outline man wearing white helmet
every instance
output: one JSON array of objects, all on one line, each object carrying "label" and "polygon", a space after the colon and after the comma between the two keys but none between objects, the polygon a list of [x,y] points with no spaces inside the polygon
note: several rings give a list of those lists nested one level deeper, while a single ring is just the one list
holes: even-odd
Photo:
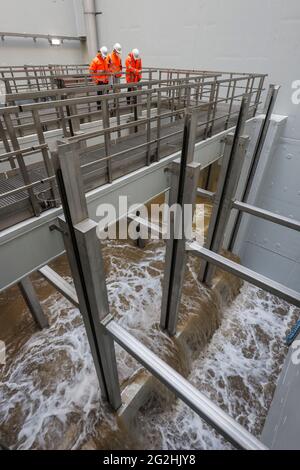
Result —
[{"label": "man wearing white helmet", "polygon": [[107,47],[103,46],[98,52],[96,56],[93,60],[90,65],[90,72],[95,83],[98,84],[107,84],[108,82],[108,63],[107,58],[108,52]]},{"label": "man wearing white helmet", "polygon": [[[109,65],[107,59],[108,51],[106,46],[101,47],[96,56],[91,63],[89,68],[93,81],[98,85],[107,85],[109,81]],[[98,90],[97,92],[98,96],[103,94],[103,90]],[[98,109],[101,109],[101,103],[97,101]]]},{"label": "man wearing white helmet", "polygon": [[[136,83],[140,81],[142,77],[142,61],[140,55],[140,53],[138,49],[133,49],[128,55],[126,59],[126,80],[128,84],[131,84]],[[129,88],[128,86],[128,91],[132,91],[134,89],[131,85]],[[127,100],[128,104],[130,104],[130,97],[128,97]]]},{"label": "man wearing white helmet", "polygon": [[131,83],[138,82],[141,80],[142,76],[141,72],[142,68],[142,63],[139,50],[137,49],[133,49],[128,55],[126,59],[126,79],[127,83]]},{"label": "man wearing white helmet", "polygon": [[107,59],[109,67],[109,71],[113,74],[111,77],[111,83],[119,83],[122,75],[122,61],[121,57],[122,51],[121,45],[118,43],[116,43],[113,48],[113,51],[109,54]]}]

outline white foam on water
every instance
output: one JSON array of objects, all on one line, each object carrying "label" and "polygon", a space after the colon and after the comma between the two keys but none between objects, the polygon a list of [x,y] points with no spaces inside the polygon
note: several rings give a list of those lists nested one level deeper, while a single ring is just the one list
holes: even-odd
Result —
[{"label": "white foam on water", "polygon": [[[229,308],[225,310],[221,326],[214,335],[210,343],[193,364],[189,380],[193,385],[220,406],[249,431],[259,437],[269,408],[276,383],[286,352],[284,340],[288,328],[299,311],[285,302],[250,285],[245,283],[240,294]],[[137,421],[143,426],[143,431],[152,448],[175,449],[228,449],[232,447],[189,408],[178,400],[175,404],[165,405],[156,413],[155,408],[147,407],[144,415],[139,416]]]},{"label": "white foam on water", "polygon": [[[9,444],[19,449],[40,448],[78,448],[88,436],[92,435],[96,425],[108,425],[113,429],[117,429],[117,423],[101,401],[97,378],[85,331],[79,311],[59,295],[55,293],[42,303],[50,320],[50,328],[34,334],[8,362],[0,387],[0,427]],[[264,295],[257,289],[247,285],[232,306],[226,310],[222,326],[215,334],[210,344],[193,366],[193,372],[190,377],[191,382],[251,430],[261,430],[259,415],[265,415],[271,393],[268,389],[271,382],[276,380],[284,356],[282,342],[287,325],[293,315],[294,310],[272,296]],[[147,345],[162,347],[156,340],[161,301],[162,264],[165,251],[163,242],[151,242],[142,253],[132,245],[118,242],[107,242],[104,247],[104,258],[110,262],[107,280],[111,309],[118,322]],[[158,415],[154,407],[143,424],[143,435],[148,435],[152,446],[159,448],[224,448],[227,444],[187,408],[179,402],[172,406],[171,413],[163,409]],[[117,346],[117,360],[121,383],[130,378],[141,366]],[[197,305],[191,298],[182,299],[191,310]],[[188,270],[193,271],[193,263],[188,262]],[[195,302],[200,292],[195,291]],[[202,294],[206,296],[206,291],[202,288]]]},{"label": "white foam on water", "polygon": [[[36,333],[24,344],[9,363],[0,383],[0,426],[5,436],[9,436],[10,445],[20,449],[39,448],[52,448],[68,445],[76,449],[93,430],[95,425],[105,419],[113,428],[116,424],[102,404],[95,370],[80,312],[57,293],[42,303],[50,322],[50,328]],[[138,249],[131,245],[108,242],[103,251],[109,252],[111,266],[107,280],[108,291],[111,308],[121,324],[141,338],[146,337],[150,328],[159,318],[161,291],[160,285],[161,271],[154,265],[163,259],[164,248],[162,243],[157,242],[157,249],[145,250],[140,258],[133,260]],[[139,367],[134,360],[117,346],[117,359],[120,378],[122,382],[131,376]],[[124,249],[129,260],[123,256]]]},{"label": "white foam on water", "polygon": [[[79,315],[79,311],[75,309],[64,299],[56,299],[54,295],[48,313],[51,323],[50,329],[37,333],[27,341],[13,360],[1,384],[0,405],[1,426],[6,424],[5,428],[15,433],[13,445],[21,449],[52,447],[50,435],[53,431],[53,445],[61,443],[57,438],[55,428],[64,431],[72,414],[72,421],[77,421],[78,428],[90,429],[93,423],[89,421],[89,416],[97,409],[100,399],[96,376],[90,353],[85,331]],[[73,443],[76,447],[76,438]]]}]

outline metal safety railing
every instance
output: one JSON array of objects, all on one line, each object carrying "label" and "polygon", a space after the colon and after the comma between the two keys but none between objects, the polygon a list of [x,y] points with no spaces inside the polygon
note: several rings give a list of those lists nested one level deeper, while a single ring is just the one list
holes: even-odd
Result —
[{"label": "metal safety railing", "polygon": [[[48,143],[53,133],[58,131],[56,139],[66,138],[66,143],[80,142],[82,147],[81,164],[85,174],[86,190],[93,189],[105,183],[110,183],[121,176],[142,167],[156,162],[180,148],[183,135],[183,117],[186,109],[197,107],[201,110],[196,132],[198,140],[204,139],[235,124],[242,95],[246,90],[251,98],[248,118],[254,116],[261,101],[264,75],[242,75],[238,77],[233,74],[227,79],[219,78],[219,73],[158,70],[162,79],[140,82],[132,91],[128,91],[128,85],[122,84],[110,86],[93,86],[34,92],[20,93],[17,101],[24,104],[13,105],[0,109],[0,138],[3,150],[0,155],[0,210],[7,212],[7,207],[11,205],[13,211],[24,211],[24,200],[28,201],[33,215],[39,215],[41,211],[59,204]],[[16,94],[7,96],[8,103],[13,103],[16,99]],[[34,139],[34,145],[28,145],[28,137],[32,143],[32,135]],[[9,221],[13,220],[10,213]]]},{"label": "metal safety railing", "polygon": [[[89,64],[46,64],[41,65],[7,66],[0,66],[0,79],[4,80],[6,84],[6,90],[7,94],[14,93],[21,93],[27,91],[38,91],[55,89],[63,83],[67,86],[73,81],[80,85],[87,85],[91,80],[91,76],[89,72]],[[224,72],[209,71],[196,69],[184,69],[148,67],[143,67],[143,74],[148,80],[157,79],[161,80],[165,78],[171,81],[184,75],[187,77],[194,74],[204,74],[224,76]],[[236,77],[249,76],[250,74],[234,72],[230,72],[226,74],[227,78],[232,78]],[[126,74],[123,72],[123,80]]]}]

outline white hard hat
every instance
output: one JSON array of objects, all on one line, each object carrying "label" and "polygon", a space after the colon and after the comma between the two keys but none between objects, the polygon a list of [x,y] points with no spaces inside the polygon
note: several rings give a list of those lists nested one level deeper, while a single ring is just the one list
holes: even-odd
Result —
[{"label": "white hard hat", "polygon": [[113,50],[117,52],[119,54],[123,53],[122,52],[122,48],[120,44],[118,43],[116,43],[113,48]]},{"label": "white hard hat", "polygon": [[108,54],[108,50],[106,46],[104,46],[100,48],[101,55],[105,58],[106,58]]},{"label": "white hard hat", "polygon": [[140,54],[139,50],[135,48],[135,49],[132,50],[132,53],[135,59],[139,59],[140,58]]}]

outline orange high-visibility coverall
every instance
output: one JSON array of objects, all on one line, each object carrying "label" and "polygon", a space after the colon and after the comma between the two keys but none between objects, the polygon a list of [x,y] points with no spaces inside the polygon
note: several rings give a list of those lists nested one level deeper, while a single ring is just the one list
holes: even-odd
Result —
[{"label": "orange high-visibility coverall", "polygon": [[114,74],[115,77],[120,78],[121,78],[122,74],[121,73],[119,74],[116,72],[122,72],[122,61],[120,56],[113,51],[114,52],[110,53],[107,57],[107,60],[109,68],[109,71]]},{"label": "orange high-visibility coverall", "polygon": [[89,70],[95,83],[101,82],[105,84],[109,82],[109,76],[107,75],[102,75],[101,72],[109,72],[109,64],[107,60],[107,58],[103,58],[101,54],[97,54],[97,55],[93,60],[90,65]]},{"label": "orange high-visibility coverall", "polygon": [[141,74],[142,68],[142,63],[141,59],[135,59],[132,53],[133,52],[129,53],[126,59],[126,79],[127,83],[139,82],[140,81],[142,77],[142,72]]}]

